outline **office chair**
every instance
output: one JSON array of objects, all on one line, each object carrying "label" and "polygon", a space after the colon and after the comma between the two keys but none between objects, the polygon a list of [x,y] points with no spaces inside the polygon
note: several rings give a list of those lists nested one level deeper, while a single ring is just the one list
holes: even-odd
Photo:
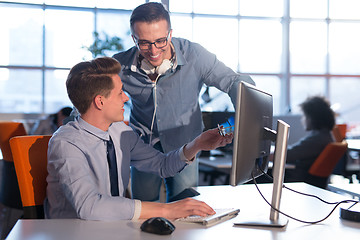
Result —
[{"label": "office chair", "polygon": [[326,189],[328,184],[329,178],[339,160],[343,157],[347,150],[347,144],[346,140],[341,142],[335,142],[329,143],[317,158],[308,171],[308,176],[305,182],[310,184],[321,188]]},{"label": "office chair", "polygon": [[47,170],[47,153],[48,143],[51,135],[36,135],[32,136],[19,136],[10,139],[10,145],[13,156],[15,168],[18,180],[24,213],[24,219],[43,219],[44,217],[43,203],[46,196],[46,190],[47,182],[46,184]]},{"label": "office chair", "polygon": [[346,138],[347,124],[336,124],[332,130],[332,133],[336,141],[337,142],[341,142]]}]

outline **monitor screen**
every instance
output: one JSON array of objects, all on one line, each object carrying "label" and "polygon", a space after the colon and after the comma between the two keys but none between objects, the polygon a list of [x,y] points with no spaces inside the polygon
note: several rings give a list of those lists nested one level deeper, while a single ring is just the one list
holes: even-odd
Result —
[{"label": "monitor screen", "polygon": [[[235,113],[236,112],[209,112],[206,111],[202,112],[202,117],[204,125],[204,131],[218,127],[218,125],[221,125],[225,127],[232,125],[234,125],[234,121],[233,121]],[[232,153],[232,148],[233,144],[232,143],[223,147],[219,147],[217,150],[207,151],[203,151],[201,152],[201,156],[207,156],[212,155],[214,154],[210,154],[210,152],[215,153],[215,155],[219,154],[221,155],[225,153],[233,154]],[[220,149],[220,153],[218,152]]]},{"label": "monitor screen", "polygon": [[207,111],[203,111],[202,113],[202,117],[204,125],[204,131],[218,127],[218,124],[221,124],[226,123],[229,118],[233,118],[235,114],[235,112],[221,112],[211,111],[213,112]]},{"label": "monitor screen", "polygon": [[235,118],[235,124],[233,148],[233,156],[230,183],[233,186],[247,182],[252,180],[252,176],[257,177],[267,171],[269,159],[271,143],[270,139],[266,137],[264,128],[272,129],[273,105],[273,99],[271,95],[249,84],[241,82],[239,85],[236,105]]}]

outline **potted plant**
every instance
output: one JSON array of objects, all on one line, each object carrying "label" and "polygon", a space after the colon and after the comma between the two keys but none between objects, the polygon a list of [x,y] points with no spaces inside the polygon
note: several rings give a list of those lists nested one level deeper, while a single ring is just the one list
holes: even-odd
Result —
[{"label": "potted plant", "polygon": [[116,52],[120,51],[124,49],[122,42],[122,39],[116,36],[110,37],[105,33],[101,34],[105,37],[101,38],[99,33],[95,31],[93,34],[94,38],[94,42],[89,46],[85,46],[83,47],[92,53],[92,57],[95,58],[99,56],[106,56],[108,52]]}]

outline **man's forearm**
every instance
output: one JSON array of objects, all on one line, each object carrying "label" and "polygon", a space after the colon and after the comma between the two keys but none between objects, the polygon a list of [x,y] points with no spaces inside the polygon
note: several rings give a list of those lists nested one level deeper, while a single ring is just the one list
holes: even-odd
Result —
[{"label": "man's forearm", "polygon": [[194,158],[198,152],[202,150],[203,149],[200,149],[197,143],[197,141],[198,137],[192,141],[184,146],[183,151],[184,154],[186,158],[187,159],[189,160]]}]

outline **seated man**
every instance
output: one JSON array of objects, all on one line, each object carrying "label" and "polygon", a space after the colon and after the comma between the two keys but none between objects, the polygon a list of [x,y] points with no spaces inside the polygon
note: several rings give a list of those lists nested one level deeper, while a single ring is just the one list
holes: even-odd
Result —
[{"label": "seated man", "polygon": [[[200,150],[209,150],[224,146],[232,141],[232,135],[220,136],[217,129],[208,130],[189,143],[177,150],[164,154],[145,144],[135,132],[123,122],[124,104],[129,99],[122,89],[122,83],[118,74],[122,66],[114,59],[105,57],[86,62],[81,62],[72,68],[66,82],[67,91],[70,99],[80,113],[79,117],[63,126],[54,134],[49,143],[48,156],[47,198],[44,205],[46,218],[76,218],[92,220],[112,220],[146,218],[157,216],[173,219],[194,215],[204,216],[216,213],[206,203],[189,198],[171,203],[142,202],[138,200],[125,198],[124,194],[129,181],[130,165],[141,170],[157,174],[162,177],[169,177],[183,170],[193,159]],[[110,157],[112,150],[117,159]],[[115,151],[110,147],[115,146]]]}]

